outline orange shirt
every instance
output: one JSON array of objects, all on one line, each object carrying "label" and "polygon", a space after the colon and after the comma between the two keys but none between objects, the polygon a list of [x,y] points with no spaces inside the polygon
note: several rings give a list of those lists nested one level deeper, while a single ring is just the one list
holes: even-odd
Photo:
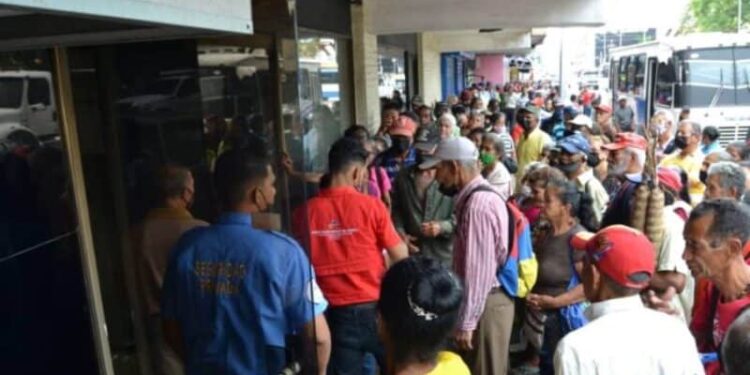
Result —
[{"label": "orange shirt", "polygon": [[402,241],[394,227],[387,209],[379,199],[363,194],[351,187],[340,187],[321,190],[319,196],[312,198],[301,208],[296,211],[294,217],[294,228],[295,236],[307,249],[320,287],[331,306],[344,306],[361,303],[378,301],[381,282],[385,271],[385,263],[381,250],[397,246]]}]

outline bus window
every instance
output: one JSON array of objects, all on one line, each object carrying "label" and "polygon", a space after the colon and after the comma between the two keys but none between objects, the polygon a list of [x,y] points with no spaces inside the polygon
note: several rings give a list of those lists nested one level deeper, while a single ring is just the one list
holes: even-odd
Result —
[{"label": "bus window", "polygon": [[735,55],[736,77],[736,95],[737,105],[741,105],[745,106],[750,105],[750,48],[735,48]]},{"label": "bus window", "polygon": [[670,58],[667,63],[662,62],[658,64],[656,77],[657,77],[654,102],[660,106],[672,107],[674,103],[673,92],[673,86],[676,82],[675,67],[672,59]]},{"label": "bus window", "polygon": [[646,59],[646,54],[642,54],[631,58],[632,72],[632,81],[629,77],[629,83],[631,86],[632,92],[634,96],[641,97],[645,96],[645,81]]},{"label": "bus window", "polygon": [[693,107],[703,107],[735,105],[735,85],[732,48],[719,48],[702,50],[682,52],[684,81],[681,96],[685,102],[681,104]]},{"label": "bus window", "polygon": [[617,88],[618,92],[623,93],[628,93],[628,68],[630,60],[630,57],[622,57],[619,62],[618,71],[617,84]]}]

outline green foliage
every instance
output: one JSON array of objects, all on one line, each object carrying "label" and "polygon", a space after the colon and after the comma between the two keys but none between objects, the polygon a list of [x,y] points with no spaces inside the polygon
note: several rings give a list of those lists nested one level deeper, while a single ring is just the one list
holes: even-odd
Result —
[{"label": "green foliage", "polygon": [[[696,0],[691,0],[688,12],[683,19],[679,32],[681,33],[696,32],[737,32],[738,4],[738,0]],[[742,19],[741,24],[743,29],[750,21],[750,0],[742,0]]]}]

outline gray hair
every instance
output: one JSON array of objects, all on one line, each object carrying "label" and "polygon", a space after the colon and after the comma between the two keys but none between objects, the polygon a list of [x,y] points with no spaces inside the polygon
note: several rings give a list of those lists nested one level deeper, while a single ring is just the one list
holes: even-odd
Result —
[{"label": "gray hair", "polygon": [[686,124],[690,126],[693,134],[695,136],[701,136],[702,134],[702,128],[701,124],[697,122],[690,119],[686,119],[679,122],[680,127],[681,125]]},{"label": "gray hair", "polygon": [[655,112],[653,116],[659,116],[664,118],[666,122],[670,123],[670,124],[674,125],[674,116],[672,112],[668,110],[662,109],[660,109]]},{"label": "gray hair", "polygon": [[473,172],[477,173],[480,171],[479,167],[479,163],[478,159],[474,159],[476,160],[459,160],[458,162],[461,168],[468,172]]},{"label": "gray hair", "polygon": [[490,140],[493,144],[495,151],[498,155],[500,157],[504,156],[505,150],[504,143],[502,138],[498,135],[490,132],[484,135],[484,139],[486,139]]},{"label": "gray hair", "polygon": [[439,124],[441,124],[445,121],[447,121],[451,127],[451,128],[455,128],[457,123],[456,117],[451,114],[452,113],[445,113],[439,117]]},{"label": "gray hair", "polygon": [[711,164],[707,172],[709,177],[715,175],[719,175],[719,183],[722,188],[728,190],[734,188],[735,190],[735,198],[739,199],[744,192],[745,188],[746,176],[744,171],[741,166],[736,163],[727,161],[721,161]]},{"label": "gray hair", "polygon": [[724,370],[727,375],[731,375],[750,374],[750,363],[747,359],[750,354],[750,310],[745,310],[736,318],[729,327],[722,343],[721,350],[721,357]]},{"label": "gray hair", "polygon": [[[722,198],[703,201],[691,211],[688,222],[697,220],[707,215],[712,215],[713,220],[706,234],[710,241],[721,240],[725,240],[731,237],[737,237],[743,245],[750,237],[750,213],[746,207],[740,203],[734,200],[726,198]],[[711,246],[716,247],[716,245]]]}]

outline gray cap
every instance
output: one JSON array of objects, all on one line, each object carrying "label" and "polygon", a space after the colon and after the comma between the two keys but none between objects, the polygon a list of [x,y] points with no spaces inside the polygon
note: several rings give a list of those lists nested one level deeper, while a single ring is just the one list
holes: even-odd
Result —
[{"label": "gray cap", "polygon": [[419,167],[423,169],[426,169],[434,167],[442,161],[459,161],[478,160],[479,156],[479,153],[475,144],[467,138],[463,137],[453,137],[441,141],[436,150],[434,155],[426,159]]}]

